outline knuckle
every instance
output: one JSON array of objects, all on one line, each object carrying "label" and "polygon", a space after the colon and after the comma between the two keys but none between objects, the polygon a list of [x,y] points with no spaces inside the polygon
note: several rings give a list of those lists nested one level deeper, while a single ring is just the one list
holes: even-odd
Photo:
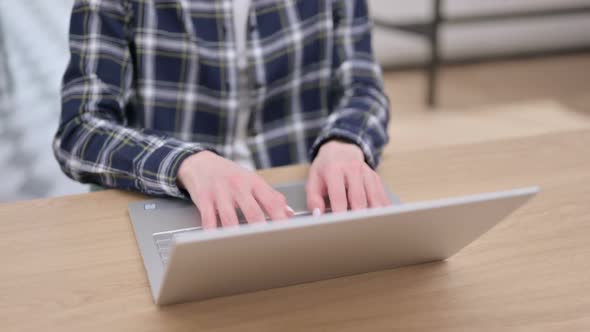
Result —
[{"label": "knuckle", "polygon": [[212,213],[213,209],[211,205],[212,204],[199,204],[198,206],[197,204],[197,209],[198,209],[202,217],[206,217],[210,215]]},{"label": "knuckle", "polygon": [[331,173],[334,172],[340,172],[342,169],[344,165],[343,163],[332,163],[328,165],[327,166],[325,169],[326,171]]},{"label": "knuckle", "polygon": [[322,167],[317,170],[317,173],[319,177],[324,179],[328,177],[329,175],[335,171],[336,166],[332,164],[330,164]]},{"label": "knuckle", "polygon": [[270,192],[274,191],[265,181],[257,176],[255,176],[249,179],[252,187],[253,188],[260,192],[260,193],[267,194]]},{"label": "knuckle", "polygon": [[246,217],[248,221],[253,222],[257,222],[266,220],[266,217],[261,213],[254,213],[252,214],[246,216]]},{"label": "knuckle", "polygon": [[257,174],[252,172],[248,174],[248,177],[252,183],[258,185],[262,185],[266,184],[266,183],[262,177],[261,177]]},{"label": "knuckle", "polygon": [[246,202],[248,203],[244,203],[241,209],[245,216],[252,216],[258,213],[258,208],[255,204],[251,202]]},{"label": "knuckle", "polygon": [[227,186],[228,185],[233,190],[242,188],[244,186],[244,182],[243,177],[239,174],[231,174],[226,177]]},{"label": "knuckle", "polygon": [[205,190],[196,191],[193,193],[191,193],[191,197],[194,197],[195,203],[200,204],[210,204],[212,200],[211,198],[213,197],[213,193],[211,189],[203,189]]},{"label": "knuckle", "polygon": [[218,211],[219,218],[223,220],[227,220],[228,219],[230,214],[229,213],[227,209],[222,209]]},{"label": "knuckle", "polygon": [[347,165],[348,169],[355,172],[360,172],[362,169],[363,163],[359,160],[352,160],[347,163]]},{"label": "knuckle", "polygon": [[237,218],[231,215],[233,214],[226,212],[224,212],[220,214],[220,219],[225,223],[231,223]]},{"label": "knuckle", "polygon": [[233,215],[235,215],[235,210],[232,206],[228,205],[221,205],[218,210],[217,213],[218,214],[220,219],[224,220],[228,220],[232,218]]},{"label": "knuckle", "polygon": [[352,190],[354,191],[350,191],[350,195],[351,199],[352,200],[356,202],[362,202],[365,196],[365,194],[363,191],[359,190]]},{"label": "knuckle", "polygon": [[211,188],[212,193],[215,195],[219,195],[226,192],[227,190],[227,184],[225,180],[223,179],[217,179],[213,184]]},{"label": "knuckle", "polygon": [[286,199],[285,195],[279,192],[275,192],[276,200],[279,202],[283,203],[287,203],[287,199]]},{"label": "knuckle", "polygon": [[212,203],[210,201],[204,200],[199,200],[195,199],[194,202],[194,203],[196,207],[202,215],[207,213],[213,209]]},{"label": "knuckle", "polygon": [[269,188],[268,184],[261,177],[254,173],[251,173],[247,178],[248,183],[253,187],[259,188],[261,189],[265,188]]},{"label": "knuckle", "polygon": [[201,210],[201,215],[203,219],[204,222],[215,222],[217,218],[217,214],[215,212],[212,208],[207,208],[209,209]]},{"label": "knuckle", "polygon": [[355,205],[359,208],[365,208],[367,204],[367,201],[365,197],[361,196],[358,196],[354,201]]},{"label": "knuckle", "polygon": [[272,205],[277,207],[277,209],[283,208],[286,204],[287,200],[282,197],[278,196],[275,195],[271,202]]}]

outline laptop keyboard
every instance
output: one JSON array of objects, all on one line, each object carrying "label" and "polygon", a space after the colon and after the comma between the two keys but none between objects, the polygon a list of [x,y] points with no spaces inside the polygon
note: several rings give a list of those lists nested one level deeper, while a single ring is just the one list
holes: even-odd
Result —
[{"label": "laptop keyboard", "polygon": [[[170,253],[172,246],[172,242],[175,234],[187,233],[189,232],[200,231],[203,229],[200,227],[191,227],[193,228],[188,228],[156,233],[153,234],[153,239],[162,262],[165,266],[168,262],[170,257]],[[307,211],[299,211],[291,218],[298,218],[312,215],[311,212]],[[240,224],[244,224],[247,223],[244,219],[239,219]],[[326,208],[326,212],[330,212],[330,208]]]},{"label": "laptop keyboard", "polygon": [[191,228],[181,229],[171,231],[155,233],[153,234],[153,238],[158,252],[160,256],[162,262],[165,266],[167,264],[170,256],[170,252],[174,235],[178,234],[191,232],[203,230],[201,227],[195,227]]}]

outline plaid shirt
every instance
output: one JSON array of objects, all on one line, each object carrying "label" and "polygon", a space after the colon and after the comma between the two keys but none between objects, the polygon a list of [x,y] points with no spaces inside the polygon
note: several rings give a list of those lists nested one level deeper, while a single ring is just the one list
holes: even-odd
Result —
[{"label": "plaid shirt", "polygon": [[381,72],[372,55],[371,29],[366,0],[254,0],[248,18],[248,70],[250,105],[240,105],[237,57],[230,0],[76,0],[71,17],[70,38],[71,58],[63,79],[61,120],[54,142],[54,152],[64,172],[77,181],[95,183],[108,187],[139,191],[150,195],[184,196],[176,184],[176,173],[181,162],[190,155],[203,150],[210,150],[231,159],[238,112],[249,106],[251,113],[247,129],[247,142],[258,169],[312,161],[321,144],[330,139],[341,139],[355,143],[361,148],[369,165],[376,168],[383,145],[388,141],[387,130],[389,102],[383,91]]}]

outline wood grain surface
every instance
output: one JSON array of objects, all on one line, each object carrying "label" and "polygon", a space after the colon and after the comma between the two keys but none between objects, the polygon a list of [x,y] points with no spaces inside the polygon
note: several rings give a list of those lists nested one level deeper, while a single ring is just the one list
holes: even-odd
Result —
[{"label": "wood grain surface", "polygon": [[[590,331],[590,129],[564,132],[385,154],[379,173],[405,202],[536,185],[543,187],[541,194],[498,226],[448,261],[367,274],[200,302],[159,308],[153,305],[143,267],[126,210],[128,202],[146,198],[140,195],[113,191],[0,205],[0,330],[5,331],[472,331]],[[259,172],[272,183],[305,178],[306,166],[293,166]]]}]

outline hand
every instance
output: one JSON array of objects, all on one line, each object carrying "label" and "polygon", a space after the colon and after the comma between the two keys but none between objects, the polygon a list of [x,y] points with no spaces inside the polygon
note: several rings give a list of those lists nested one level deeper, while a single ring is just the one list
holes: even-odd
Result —
[{"label": "hand", "polygon": [[266,218],[263,209],[269,215],[272,220],[281,220],[286,219],[294,214],[293,210],[287,206],[287,202],[284,196],[272,188],[261,178],[257,174],[246,169],[231,161],[221,157],[209,151],[202,151],[187,158],[181,163],[178,173],[178,184],[189,192],[191,198],[200,211],[203,229],[217,228],[217,214],[223,226],[234,226],[239,224],[235,207],[240,208],[248,223],[264,222]]},{"label": "hand", "polygon": [[333,140],[322,145],[310,168],[308,181],[306,187],[308,208],[317,216],[325,212],[324,198],[327,194],[333,212],[339,212],[346,211],[349,205],[353,211],[370,207],[380,207],[390,205],[391,203],[384,189],[379,175],[365,163],[363,151],[356,145]]}]

